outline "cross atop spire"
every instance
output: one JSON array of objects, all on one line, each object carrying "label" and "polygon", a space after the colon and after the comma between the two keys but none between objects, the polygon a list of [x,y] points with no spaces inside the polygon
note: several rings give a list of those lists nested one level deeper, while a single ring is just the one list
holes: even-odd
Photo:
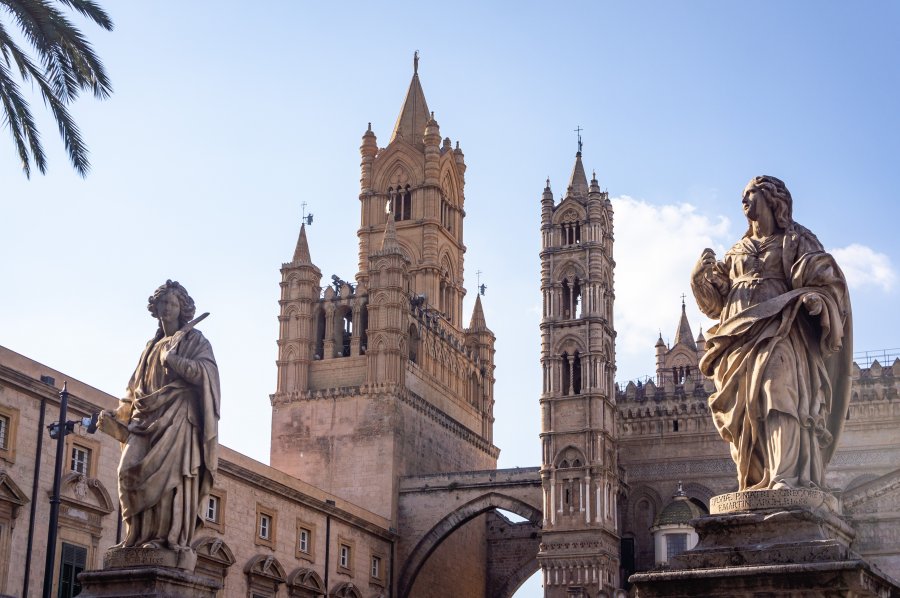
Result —
[{"label": "cross atop spire", "polygon": [[576,134],[577,132],[578,152],[579,157],[582,151],[583,144],[582,143],[581,133],[582,129],[579,124],[575,130]]}]

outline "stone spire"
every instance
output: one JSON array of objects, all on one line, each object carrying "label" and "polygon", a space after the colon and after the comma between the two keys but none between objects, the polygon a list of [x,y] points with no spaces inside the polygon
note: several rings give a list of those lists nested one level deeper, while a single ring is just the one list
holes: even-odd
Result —
[{"label": "stone spire", "polygon": [[682,343],[696,351],[696,345],[686,314],[686,307],[683,299],[682,304],[682,311],[680,321],[676,332],[674,345]]},{"label": "stone spire", "polygon": [[480,295],[476,296],[476,300],[468,330],[471,331],[487,330],[486,322],[480,298]]},{"label": "stone spire", "polygon": [[576,159],[570,179],[568,190],[568,195],[581,196],[585,196],[589,193],[589,188],[585,171],[582,161],[582,155],[580,150],[576,154]]},{"label": "stone spire", "polygon": [[391,213],[387,213],[384,235],[381,248],[382,252],[395,251],[399,251],[399,246],[396,237],[396,228],[393,215]]},{"label": "stone spire", "polygon": [[417,72],[418,58],[416,53],[414,72],[404,103],[397,120],[390,141],[392,142],[399,136],[407,142],[418,146],[422,146],[422,137],[429,119],[430,112],[428,108]]},{"label": "stone spire", "polygon": [[311,259],[305,229],[305,224],[301,224],[301,228],[293,257],[293,263],[311,264]]}]

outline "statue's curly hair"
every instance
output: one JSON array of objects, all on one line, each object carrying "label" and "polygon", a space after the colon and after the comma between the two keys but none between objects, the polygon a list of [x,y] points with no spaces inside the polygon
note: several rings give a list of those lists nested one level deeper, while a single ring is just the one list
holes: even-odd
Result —
[{"label": "statue's curly hair", "polygon": [[195,304],[185,288],[178,281],[167,280],[165,283],[156,289],[152,296],[148,297],[148,309],[154,318],[158,318],[158,314],[156,308],[157,301],[166,293],[173,292],[178,299],[180,307],[179,324],[179,328],[183,326],[194,318],[196,310]]},{"label": "statue's curly hair", "polygon": [[758,190],[762,192],[769,206],[773,213],[776,223],[782,229],[786,230],[793,224],[792,211],[792,197],[784,182],[776,177],[767,175],[761,175],[753,178],[747,185],[747,190]]}]

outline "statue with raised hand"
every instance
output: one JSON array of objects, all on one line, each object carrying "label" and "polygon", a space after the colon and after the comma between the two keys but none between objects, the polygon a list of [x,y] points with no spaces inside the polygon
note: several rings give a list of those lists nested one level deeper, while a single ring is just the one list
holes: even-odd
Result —
[{"label": "statue with raised hand", "polygon": [[743,237],[718,261],[712,249],[704,249],[691,275],[691,287],[701,311],[719,322],[711,328],[699,369],[714,380],[716,390],[708,399],[714,422],[722,438],[729,442],[737,473],[739,490],[809,488],[825,490],[825,468],[833,455],[849,404],[850,370],[852,362],[851,311],[846,279],[831,255],[825,252],[815,235],[792,219],[792,196],[782,181],[769,175],[753,178],[743,191],[742,206],[749,226]]},{"label": "statue with raised hand", "polygon": [[148,310],[159,322],[155,336],[147,343],[118,409],[101,413],[99,428],[120,440],[123,447],[118,473],[118,489],[124,523],[124,541],[118,546],[170,550],[178,553],[177,566],[191,570],[195,561],[191,545],[195,531],[202,523],[202,511],[214,482],[217,466],[217,426],[219,417],[220,393],[218,370],[210,344],[194,326],[209,314],[195,318],[195,303],[181,284],[168,280],[149,298]]}]

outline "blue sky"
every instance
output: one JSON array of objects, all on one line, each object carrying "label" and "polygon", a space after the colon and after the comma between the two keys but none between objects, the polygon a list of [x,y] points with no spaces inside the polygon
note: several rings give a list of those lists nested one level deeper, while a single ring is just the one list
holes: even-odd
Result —
[{"label": "blue sky", "polygon": [[[492,3],[133,2],[103,1],[117,27],[111,34],[85,25],[112,78],[115,94],[104,103],[85,97],[72,107],[91,150],[92,172],[82,181],[68,166],[56,130],[35,95],[51,172],[27,181],[20,172],[8,134],[0,137],[0,176],[5,227],[0,238],[0,343],[112,394],[120,394],[154,325],[145,309],[146,298],[166,277],[180,280],[210,317],[201,326],[215,348],[223,379],[222,441],[264,462],[268,460],[269,394],[274,391],[279,266],[291,258],[304,200],[316,218],[308,233],[312,258],[325,275],[352,279],[356,270],[360,139],[370,121],[381,146],[387,143],[412,73],[412,52],[419,49],[421,83],[444,136],[459,140],[466,157],[466,313],[471,313],[477,269],[484,271],[486,320],[497,336],[496,435],[501,467],[538,465],[539,364],[539,201],[547,175],[558,199],[575,159],[575,126],[583,127],[584,161],[615,200],[618,380],[652,374],[655,337],[672,338],[692,263],[706,245],[723,252],[743,231],[739,194],[752,175],[773,174],[785,180],[795,199],[794,216],[835,252],[851,280],[856,350],[900,348],[896,187],[900,163],[900,4],[890,2]],[[687,307],[695,335],[704,321],[689,297]]]}]

